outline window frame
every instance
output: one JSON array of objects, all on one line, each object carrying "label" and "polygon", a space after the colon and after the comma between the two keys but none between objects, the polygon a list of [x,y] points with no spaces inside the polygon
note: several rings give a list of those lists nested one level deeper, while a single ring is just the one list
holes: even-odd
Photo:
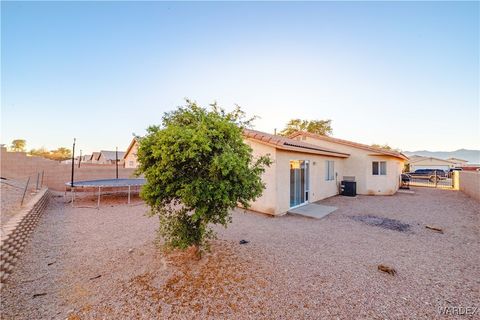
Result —
[{"label": "window frame", "polygon": [[[387,174],[387,161],[372,161],[372,175],[375,176],[386,176]],[[376,165],[376,170],[375,169],[375,163]],[[375,174],[375,170],[376,172]]]},{"label": "window frame", "polygon": [[333,160],[325,160],[325,181],[334,181],[335,179],[335,161]]}]

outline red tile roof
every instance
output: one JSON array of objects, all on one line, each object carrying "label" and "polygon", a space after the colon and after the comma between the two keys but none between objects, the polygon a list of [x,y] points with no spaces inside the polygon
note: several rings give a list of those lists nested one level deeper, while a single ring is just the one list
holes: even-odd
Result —
[{"label": "red tile roof", "polygon": [[244,136],[249,139],[255,140],[261,143],[269,145],[281,150],[296,152],[309,153],[336,157],[347,158],[349,154],[325,148],[312,144],[299,141],[278,135],[274,135],[254,130],[248,129],[244,129]]},{"label": "red tile roof", "polygon": [[331,137],[327,136],[319,135],[308,132],[298,131],[288,137],[292,139],[301,136],[307,136],[316,139],[330,142],[365,150],[370,151],[384,155],[387,155],[399,158],[404,160],[408,160],[408,157],[400,152],[392,150],[388,150],[371,146],[350,141]]}]

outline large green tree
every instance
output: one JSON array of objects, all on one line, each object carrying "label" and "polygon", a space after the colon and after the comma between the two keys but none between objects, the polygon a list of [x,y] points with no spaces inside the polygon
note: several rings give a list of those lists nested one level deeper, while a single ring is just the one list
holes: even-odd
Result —
[{"label": "large green tree", "polygon": [[11,146],[11,150],[15,152],[24,152],[25,150],[26,144],[26,140],[22,139],[16,139],[12,141]]},{"label": "large green tree", "polygon": [[214,236],[210,224],[220,224],[226,226],[231,221],[230,210],[240,204],[245,207],[253,200],[261,195],[265,186],[261,179],[262,174],[271,161],[268,155],[253,159],[252,150],[243,140],[243,127],[250,125],[251,119],[245,119],[245,114],[237,107],[233,112],[226,112],[215,104],[211,105],[211,109],[203,108],[188,100],[186,105],[164,115],[161,126],[149,126],[146,136],[139,141],[138,159],[140,164],[137,173],[144,174],[147,181],[140,194],[150,207],[150,214],[159,216],[160,220],[159,232],[168,247],[184,249],[193,245],[199,247],[208,244],[207,240]]},{"label": "large green tree", "polygon": [[280,133],[280,135],[287,136],[298,131],[304,131],[316,134],[323,135],[328,135],[332,133],[331,120],[309,120],[293,119],[288,122],[286,126]]}]

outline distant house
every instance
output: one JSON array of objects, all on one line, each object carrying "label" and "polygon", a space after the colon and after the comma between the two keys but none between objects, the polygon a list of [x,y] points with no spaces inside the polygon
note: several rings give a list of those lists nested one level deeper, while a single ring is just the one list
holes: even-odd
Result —
[{"label": "distant house", "polygon": [[447,160],[455,163],[455,166],[458,167],[468,166],[468,162],[467,160],[451,157],[452,158],[448,158]]},{"label": "distant house", "polygon": [[124,163],[123,159],[125,152],[121,151],[111,151],[101,150],[100,153],[99,162],[103,164],[115,164],[116,159],[118,159],[118,163],[120,167],[124,165]]},{"label": "distant house", "polygon": [[422,156],[416,155],[413,155],[409,156],[409,163],[412,162],[413,162],[419,159],[424,158],[426,157]]},{"label": "distant house", "polygon": [[137,154],[138,148],[138,138],[134,137],[131,142],[126,151],[123,158],[125,164],[125,168],[137,168],[138,166]]},{"label": "distant house", "polygon": [[457,165],[454,161],[442,159],[431,157],[416,156],[412,156],[409,161],[410,169],[412,172],[419,169],[438,169],[442,170],[447,171],[451,168],[457,167]]},{"label": "distant house", "polygon": [[[111,165],[115,164],[117,157],[116,151],[112,151],[102,150],[99,152],[93,152],[91,157],[90,159],[91,163],[96,164],[107,164]],[[124,165],[124,161],[123,159],[125,152],[122,151],[118,151],[118,162],[119,166],[123,166]]]},{"label": "distant house", "polygon": [[93,152],[90,158],[89,162],[95,164],[97,164],[99,160],[100,156],[100,152]]}]

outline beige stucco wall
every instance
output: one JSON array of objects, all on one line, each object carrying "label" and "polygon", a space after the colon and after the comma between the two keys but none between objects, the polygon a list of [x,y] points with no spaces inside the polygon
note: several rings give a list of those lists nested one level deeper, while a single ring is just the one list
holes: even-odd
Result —
[{"label": "beige stucco wall", "polygon": [[275,157],[276,159],[276,149],[272,147],[255,141],[250,139],[245,139],[245,143],[249,145],[252,149],[252,154],[254,158],[257,158],[264,155],[269,155],[273,162],[269,168],[268,166],[262,176],[262,180],[266,185],[266,187],[261,197],[260,197],[255,201],[251,203],[249,209],[260,212],[275,215],[277,211],[277,206],[276,201],[277,201],[276,178],[276,167],[277,163]]},{"label": "beige stucco wall", "polygon": [[[355,176],[356,185],[358,194],[365,195],[393,195],[399,188],[400,177],[404,164],[404,160],[389,156],[373,156],[371,151],[361,149],[317,139],[311,137],[307,137],[303,141],[341,152],[350,154],[350,157],[344,160],[344,167],[343,174],[339,178],[340,182],[344,176]],[[387,174],[383,176],[372,174],[372,161],[387,161]]]},{"label": "beige stucco wall", "polygon": [[272,165],[263,174],[262,179],[266,186],[262,196],[250,204],[250,209],[259,212],[275,215],[283,215],[288,211],[290,203],[290,160],[308,160],[310,163],[310,197],[309,202],[317,201],[338,194],[338,185],[340,180],[325,181],[325,160],[334,160],[334,170],[339,178],[343,175],[344,159],[335,157],[330,157],[311,154],[277,150],[273,147],[247,138],[245,142],[252,147],[254,157],[269,154],[273,161]]},{"label": "beige stucco wall", "polygon": [[[392,195],[399,189],[400,185],[400,177],[404,166],[404,162],[403,160],[388,156],[367,156],[366,160],[367,162],[365,175],[366,183],[366,189],[365,193],[360,193],[358,194],[377,195]],[[387,165],[387,175],[372,175],[372,161],[385,161]]]},{"label": "beige stucco wall", "polygon": [[466,194],[480,202],[480,172],[476,171],[459,171],[459,189]]},{"label": "beige stucco wall", "polygon": [[[277,150],[276,157],[276,174],[277,178],[276,185],[277,200],[275,214],[280,215],[285,214],[290,207],[290,160],[308,160],[310,164],[310,184],[309,203],[327,198],[338,194],[340,178],[343,175],[345,159],[341,158],[316,155],[312,154],[292,152]],[[336,180],[329,181],[325,180],[326,170],[325,160],[330,160],[334,161],[334,171],[337,177]]]}]

